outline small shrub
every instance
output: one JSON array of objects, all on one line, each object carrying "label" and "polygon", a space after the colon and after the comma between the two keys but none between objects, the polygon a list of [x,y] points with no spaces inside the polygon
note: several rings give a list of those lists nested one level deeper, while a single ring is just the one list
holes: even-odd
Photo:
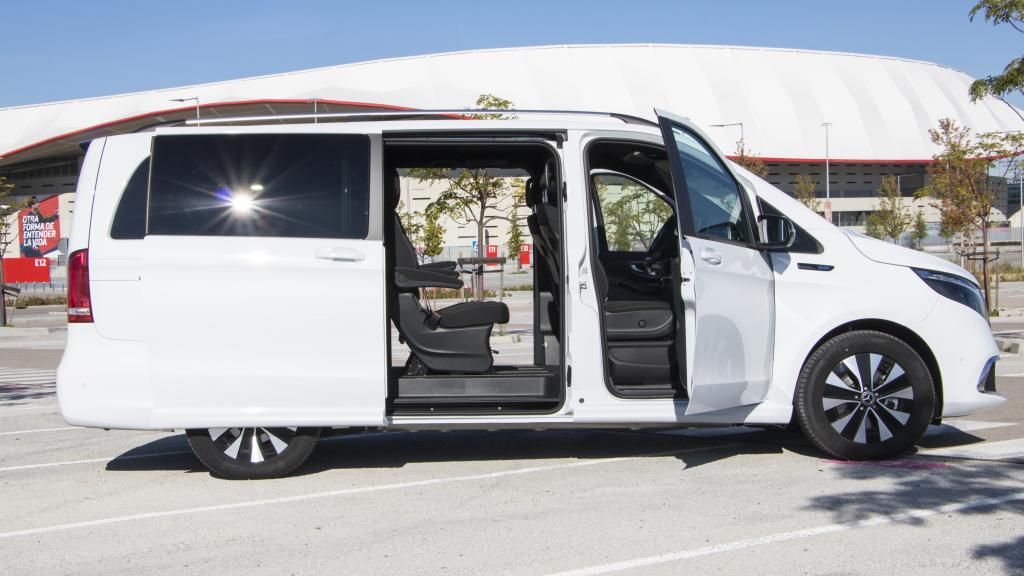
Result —
[{"label": "small shrub", "polygon": [[[452,299],[461,298],[464,294],[466,298],[471,299],[475,298],[473,289],[468,287],[463,290],[447,288],[429,288],[424,290],[426,298],[432,299]],[[493,298],[497,296],[494,290],[488,289],[484,291],[484,298]]]},{"label": "small shrub", "polygon": [[24,308],[30,306],[55,305],[62,305],[66,304],[66,298],[64,295],[44,296],[36,295],[20,296],[15,303],[15,299],[7,298],[7,304],[13,307],[16,303],[17,308]]}]

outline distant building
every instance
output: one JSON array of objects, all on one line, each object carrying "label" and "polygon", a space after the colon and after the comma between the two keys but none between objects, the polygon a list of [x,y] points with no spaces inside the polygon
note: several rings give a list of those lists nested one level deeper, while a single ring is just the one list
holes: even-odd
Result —
[{"label": "distant building", "polygon": [[[299,113],[469,107],[481,93],[492,93],[512,101],[520,108],[612,111],[652,118],[654,106],[687,116],[702,126],[725,153],[733,153],[739,140],[768,163],[769,181],[790,192],[797,174],[807,174],[818,184],[817,195],[825,197],[826,132],[823,124],[828,123],[828,182],[832,219],[838,225],[860,226],[877,204],[875,192],[883,176],[898,175],[907,201],[926,182],[926,167],[937,151],[926,133],[942,118],[951,118],[977,132],[1024,130],[1024,123],[1008,106],[991,98],[972,104],[967,96],[972,77],[939,64],[890,57],[814,51],[722,46],[670,45],[587,45],[483,50],[374,61],[169,89],[0,109],[0,173],[14,183],[18,194],[45,197],[62,193],[61,213],[73,212],[73,194],[83,153],[80,144],[104,136],[140,130],[193,118]],[[996,204],[1004,215],[1020,202],[1011,193]],[[463,242],[464,230],[450,231],[449,240]],[[495,243],[504,245],[503,230],[497,228]],[[926,209],[929,221],[937,217]]]}]

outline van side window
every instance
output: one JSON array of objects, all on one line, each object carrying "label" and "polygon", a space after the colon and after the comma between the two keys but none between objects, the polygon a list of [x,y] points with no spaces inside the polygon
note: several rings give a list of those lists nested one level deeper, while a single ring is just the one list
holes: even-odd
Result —
[{"label": "van side window", "polygon": [[148,184],[150,160],[147,156],[139,165],[130,177],[117,206],[110,231],[110,235],[112,239],[126,240],[143,239],[145,235],[146,201]]},{"label": "van side window", "polygon": [[607,250],[622,252],[648,252],[654,238],[674,214],[673,207],[650,190],[625,177],[608,174],[598,174],[593,177],[601,219],[601,227],[605,236],[604,245]]},{"label": "van side window", "polygon": [[739,187],[715,155],[705,146],[690,134],[674,126],[673,131],[683,168],[693,221],[693,228],[697,236],[718,240],[749,242],[749,229]]},{"label": "van side window", "polygon": [[217,134],[213,135],[163,135],[154,138],[152,177],[149,199],[148,234],[163,235],[292,237],[297,238],[365,238],[368,227],[370,140],[364,135],[312,134]]}]

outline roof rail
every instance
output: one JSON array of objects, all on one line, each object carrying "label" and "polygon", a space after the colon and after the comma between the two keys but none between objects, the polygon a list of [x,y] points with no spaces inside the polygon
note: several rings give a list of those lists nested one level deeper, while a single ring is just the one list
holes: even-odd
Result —
[{"label": "roof rail", "polygon": [[513,109],[505,110],[493,109],[428,109],[424,110],[385,110],[354,112],[297,114],[208,118],[186,120],[186,125],[197,125],[270,122],[311,121],[328,120],[341,121],[366,118],[383,119],[400,119],[421,116],[441,116],[457,119],[468,119],[480,115],[506,115],[511,114],[542,115],[595,116],[609,117],[630,124],[637,124],[658,127],[657,123],[647,119],[625,114],[609,112],[569,110]]}]

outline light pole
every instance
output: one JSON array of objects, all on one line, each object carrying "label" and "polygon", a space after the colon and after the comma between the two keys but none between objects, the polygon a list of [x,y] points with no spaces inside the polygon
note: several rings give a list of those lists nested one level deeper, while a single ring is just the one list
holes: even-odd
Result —
[{"label": "light pole", "polygon": [[1020,221],[1021,243],[1021,267],[1024,268],[1024,170],[1020,167],[1018,167],[1018,176],[1019,194],[1020,206],[1018,214]]},{"label": "light pole", "polygon": [[825,172],[826,194],[826,201],[830,201],[830,162],[829,139],[829,129],[833,124],[830,122],[824,122],[820,125],[825,128]]},{"label": "light pole", "polygon": [[741,137],[739,141],[740,145],[740,148],[745,155],[745,145],[744,122],[731,122],[733,123],[728,123],[712,124],[711,127],[726,127],[739,126],[741,134]]},{"label": "light pole", "polygon": [[198,97],[194,96],[193,97],[183,98],[179,98],[171,99],[171,101],[180,102],[182,103],[191,101],[195,101],[196,119],[197,120],[196,125],[199,126],[200,124],[200,103]]},{"label": "light pole", "polygon": [[[7,327],[7,321],[6,298],[5,281],[3,271],[3,259],[7,244],[7,228],[5,223],[0,223],[0,252],[0,327]],[[0,206],[0,211],[4,211],[0,217],[7,218],[9,215],[5,213],[12,207],[5,204]]]},{"label": "light pole", "polygon": [[830,122],[824,122],[820,125],[825,128],[825,181],[826,193],[825,208],[826,218],[831,224],[832,220],[832,208],[830,198],[830,162],[829,139],[829,129],[833,124]]}]

